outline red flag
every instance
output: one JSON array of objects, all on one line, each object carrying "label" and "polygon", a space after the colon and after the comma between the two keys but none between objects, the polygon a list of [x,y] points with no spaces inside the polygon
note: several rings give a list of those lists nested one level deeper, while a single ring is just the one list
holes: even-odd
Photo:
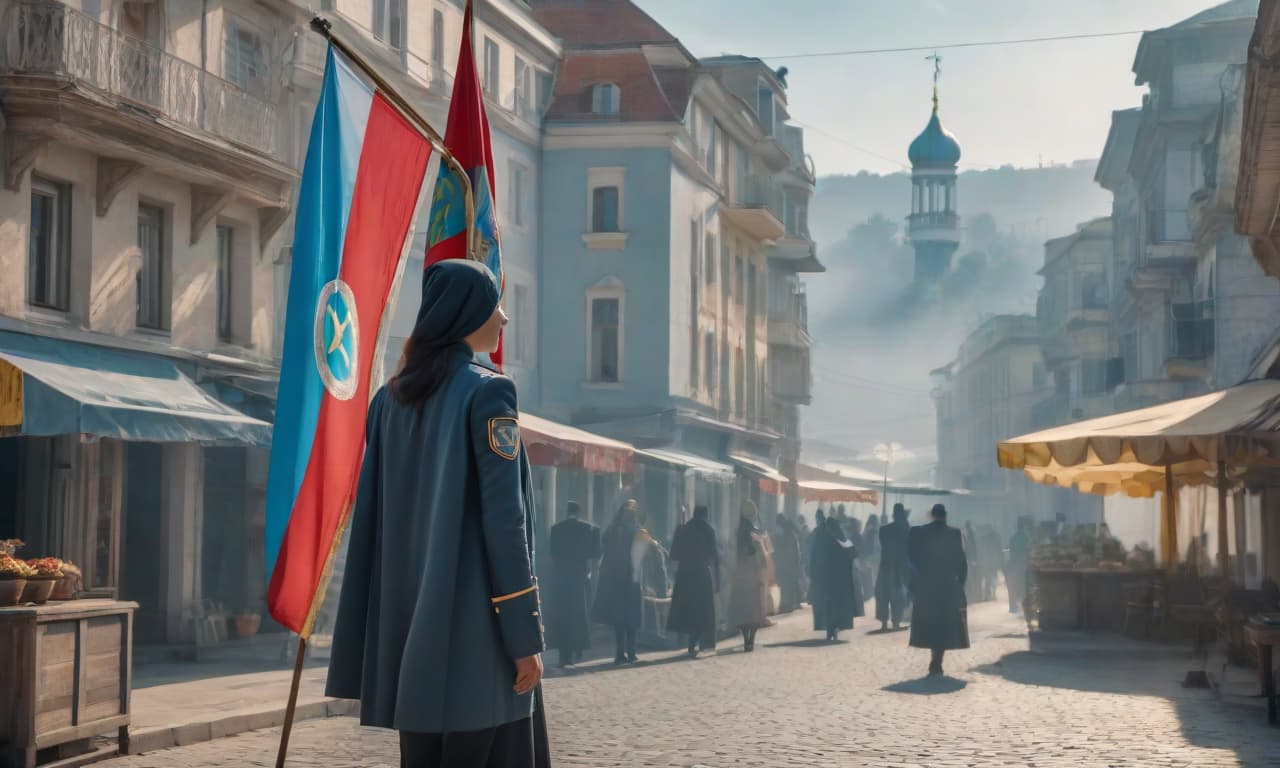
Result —
[{"label": "red flag", "polygon": [[[475,219],[478,241],[478,257],[498,276],[500,292],[505,286],[494,197],[494,167],[489,129],[482,86],[477,72],[472,42],[473,9],[471,0],[467,0],[460,51],[449,109],[444,144],[468,173],[475,202]],[[446,258],[467,258],[465,202],[462,188],[449,166],[442,161],[433,195],[425,263],[425,267]],[[498,350],[490,356],[493,363],[501,368],[502,349],[501,341]]]}]

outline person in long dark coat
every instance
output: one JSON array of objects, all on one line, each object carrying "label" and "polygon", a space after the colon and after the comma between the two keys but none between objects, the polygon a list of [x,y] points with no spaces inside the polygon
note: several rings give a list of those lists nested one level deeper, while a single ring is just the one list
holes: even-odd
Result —
[{"label": "person in long dark coat", "polygon": [[779,612],[785,613],[797,609],[802,599],[802,561],[800,539],[794,523],[786,517],[779,517],[777,524],[778,532],[774,542],[774,558],[780,598]]},{"label": "person in long dark coat", "polygon": [[550,765],[542,707],[535,706],[542,669],[543,632],[533,558],[534,511],[530,466],[520,438],[515,384],[511,379],[476,363],[473,355],[496,350],[506,318],[499,306],[498,279],[479,262],[457,259],[433,264],[423,275],[422,303],[397,376],[369,402],[364,459],[357,486],[325,695],[360,700],[361,724],[400,731],[401,766],[467,768]]},{"label": "person in long dark coat", "polygon": [[806,572],[809,579],[807,596],[810,606],[817,606],[821,599],[821,582],[814,577],[814,553],[819,537],[823,533],[827,518],[823,510],[819,508],[815,515],[815,528],[810,534],[806,542],[805,549]]},{"label": "person in long dark coat", "polygon": [[1010,541],[1008,558],[1005,567],[1005,573],[1009,603],[1009,612],[1016,615],[1023,611],[1027,591],[1031,544],[1031,517],[1019,516],[1017,528]]},{"label": "person in long dark coat", "polygon": [[856,548],[847,538],[842,527],[836,518],[828,518],[816,532],[811,573],[812,583],[816,588],[817,598],[813,604],[813,619],[815,631],[825,631],[828,640],[836,642],[840,630],[851,630],[857,611],[854,566]]},{"label": "person in long dark coat", "polygon": [[633,562],[633,544],[641,531],[638,504],[633,500],[628,500],[619,509],[613,521],[603,535],[602,558],[596,594],[592,611],[592,620],[614,627],[616,644],[615,665],[637,662],[637,632],[642,623],[642,589],[639,571]]},{"label": "person in long dark coat", "polygon": [[891,620],[894,629],[899,629],[908,604],[908,588],[910,570],[908,564],[907,549],[909,530],[909,511],[900,503],[895,503],[893,511],[893,522],[879,528],[880,554],[879,569],[876,585],[876,618],[881,622],[881,630],[887,630]]},{"label": "person in long dark coat", "polygon": [[548,645],[558,649],[560,667],[575,663],[590,646],[589,602],[591,597],[593,565],[601,556],[601,533],[598,527],[580,519],[580,507],[577,502],[568,501],[565,519],[550,529],[550,554],[553,566],[547,625]]},{"label": "person in long dark coat", "polygon": [[946,507],[938,503],[931,510],[932,523],[911,529],[908,541],[908,556],[911,569],[911,589],[914,605],[910,636],[910,646],[932,650],[929,676],[943,675],[942,661],[946,650],[969,648],[965,586],[968,567],[960,530],[946,525]]},{"label": "person in long dark coat", "polygon": [[676,528],[669,559],[678,564],[666,629],[688,635],[688,654],[695,659],[700,651],[715,648],[717,626],[716,595],[719,590],[720,566],[716,532],[708,520],[708,508],[703,505],[697,505],[692,519]]}]

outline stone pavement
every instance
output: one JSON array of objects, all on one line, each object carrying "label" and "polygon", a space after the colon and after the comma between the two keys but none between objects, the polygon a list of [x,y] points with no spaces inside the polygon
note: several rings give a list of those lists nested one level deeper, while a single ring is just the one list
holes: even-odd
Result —
[{"label": "stone pavement", "polygon": [[[1188,653],[1166,648],[1154,653],[1107,652],[1089,646],[1077,653],[1058,642],[1043,653],[1029,645],[1024,626],[989,602],[970,611],[973,649],[947,655],[948,678],[921,679],[928,654],[906,648],[906,633],[870,634],[867,620],[840,645],[829,646],[807,628],[808,613],[795,614],[760,634],[755,654],[743,654],[739,645],[723,644],[717,654],[691,662],[674,653],[650,654],[640,666],[617,670],[596,664],[546,682],[556,766],[587,767],[871,766],[878,768],[977,766],[1212,768],[1219,766],[1280,766],[1280,730],[1268,728],[1258,707],[1242,709],[1223,704],[1212,691],[1182,689],[1178,683],[1193,664]],[[301,722],[294,735],[290,766],[397,766],[395,734],[359,728],[350,717]],[[111,768],[149,768],[272,765],[279,730],[268,729],[175,749],[120,758],[105,764]]]}]

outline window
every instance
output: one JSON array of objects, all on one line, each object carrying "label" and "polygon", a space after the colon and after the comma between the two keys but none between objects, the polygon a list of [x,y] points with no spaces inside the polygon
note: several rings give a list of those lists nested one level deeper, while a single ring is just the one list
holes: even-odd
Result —
[{"label": "window", "polygon": [[773,90],[763,81],[759,82],[757,96],[757,113],[766,135],[773,136],[775,129],[775,107]]},{"label": "window", "polygon": [[706,379],[708,392],[714,393],[716,389],[718,374],[716,359],[716,346],[714,332],[707,332],[704,337],[704,348]]},{"label": "window", "polygon": [[707,233],[705,237],[704,264],[703,276],[706,284],[711,285],[715,283],[718,269],[717,254],[717,244],[715,235],[712,233]]},{"label": "window", "polygon": [[745,385],[746,381],[745,372],[745,355],[742,348],[736,348],[734,355],[734,411],[736,416],[743,417],[745,408]]},{"label": "window", "polygon": [[235,84],[245,91],[259,95],[265,94],[268,74],[262,39],[256,31],[248,28],[238,21],[233,20],[225,26],[224,55],[223,67],[225,79]]},{"label": "window", "polygon": [[509,165],[509,198],[507,202],[511,222],[517,226],[524,226],[526,218],[526,200],[525,189],[527,172],[523,165],[513,162]]},{"label": "window", "polygon": [[137,296],[137,308],[136,323],[139,328],[169,331],[169,304],[170,256],[166,241],[168,232],[166,211],[158,207],[139,203],[138,213],[137,236],[141,259],[141,265],[136,278]]},{"label": "window", "polygon": [[619,203],[619,188],[612,186],[606,187],[597,187],[592,190],[592,232],[620,232],[618,211]]},{"label": "window", "polygon": [[591,335],[590,364],[590,375],[592,382],[615,383],[621,381],[621,358],[620,341],[621,319],[621,299],[617,297],[593,298],[590,304]]},{"label": "window", "polygon": [[706,169],[714,176],[718,177],[719,167],[717,161],[717,141],[719,130],[718,123],[712,122],[709,133],[704,162]]},{"label": "window", "polygon": [[516,284],[508,294],[506,301],[510,322],[505,334],[505,353],[509,362],[516,363],[522,363],[526,361],[528,339],[531,338],[528,322],[530,311],[528,304],[528,288],[521,284]]},{"label": "window", "polygon": [[527,62],[518,56],[515,56],[515,92],[514,96],[515,110],[518,115],[527,116],[533,112],[533,86],[532,71]]},{"label": "window", "polygon": [[402,0],[373,0],[373,11],[372,30],[375,36],[393,48],[400,49],[403,45],[403,34],[404,20]]},{"label": "window", "polygon": [[484,56],[483,87],[484,93],[493,98],[498,98],[500,75],[500,53],[498,45],[491,39],[486,37],[484,43]]},{"label": "window", "polygon": [[699,247],[701,243],[701,236],[698,219],[693,219],[690,223],[690,254],[689,258],[690,268],[690,346],[689,353],[690,375],[689,382],[692,393],[696,396],[699,388],[699,364],[701,355],[698,322],[699,318],[700,300],[698,272],[700,261]]},{"label": "window", "polygon": [[540,115],[544,113],[551,100],[553,85],[553,77],[551,73],[540,71],[536,73],[537,99],[537,110]]},{"label": "window", "polygon": [[433,11],[431,31],[431,61],[434,66],[444,68],[445,53],[444,50],[444,17],[442,12],[438,9]]},{"label": "window", "polygon": [[35,306],[62,311],[69,309],[70,247],[70,190],[69,186],[32,176],[31,215],[28,252],[28,303]]},{"label": "window", "polygon": [[233,229],[225,225],[217,225],[216,230],[217,263],[216,268],[216,297],[217,329],[219,341],[230,342],[233,334],[232,324],[233,288]]},{"label": "window", "polygon": [[620,108],[620,90],[617,85],[608,83],[595,85],[592,90],[592,101],[591,110],[594,114],[610,116],[619,114]]}]

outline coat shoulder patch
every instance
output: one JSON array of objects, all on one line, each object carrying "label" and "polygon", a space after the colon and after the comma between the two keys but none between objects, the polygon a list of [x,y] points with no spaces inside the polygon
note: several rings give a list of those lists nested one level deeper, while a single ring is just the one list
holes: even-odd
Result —
[{"label": "coat shoulder patch", "polygon": [[490,449],[496,454],[508,460],[514,460],[518,454],[520,446],[520,433],[517,419],[510,417],[499,417],[488,420],[488,433]]}]

